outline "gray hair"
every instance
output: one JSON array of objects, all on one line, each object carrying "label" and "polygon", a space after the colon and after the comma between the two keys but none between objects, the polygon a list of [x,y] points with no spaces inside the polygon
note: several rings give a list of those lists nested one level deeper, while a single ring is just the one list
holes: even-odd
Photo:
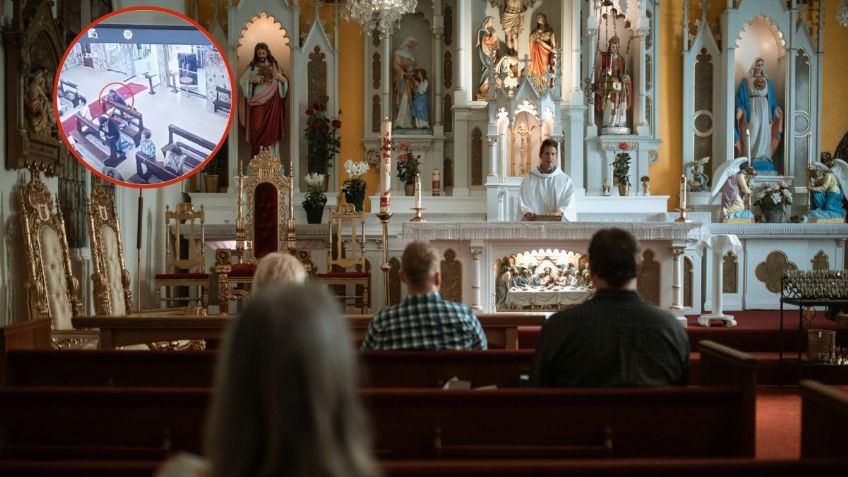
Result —
[{"label": "gray hair", "polygon": [[252,285],[252,293],[256,293],[265,287],[273,283],[296,284],[302,284],[306,281],[307,275],[305,269],[299,260],[291,254],[283,252],[273,252],[263,257],[260,260],[254,273]]},{"label": "gray hair", "polygon": [[307,286],[274,284],[267,287],[252,298],[241,316],[234,321],[226,335],[216,374],[215,386],[207,424],[205,452],[210,462],[211,477],[285,476],[376,477],[380,472],[371,454],[371,438],[365,412],[359,396],[357,360],[352,347],[352,339],[335,300],[322,290]]}]

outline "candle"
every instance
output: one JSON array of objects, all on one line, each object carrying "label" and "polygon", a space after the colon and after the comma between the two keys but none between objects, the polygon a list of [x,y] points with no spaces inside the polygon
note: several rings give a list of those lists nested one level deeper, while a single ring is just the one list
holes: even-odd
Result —
[{"label": "candle", "polygon": [[747,129],[746,130],[746,142],[748,161],[749,168],[752,164],[753,159],[751,156],[750,132],[750,131],[751,130]]},{"label": "candle", "polygon": [[421,177],[420,173],[416,173],[415,180],[415,208],[420,209],[422,205],[422,190]]},{"label": "candle", "polygon": [[439,196],[440,194],[441,182],[439,169],[434,169],[432,175],[432,196]]},{"label": "candle", "polygon": [[391,161],[392,145],[391,141],[392,123],[387,117],[381,123],[381,136],[382,140],[381,149],[380,174],[380,212],[384,214],[390,213],[391,179],[391,172],[392,166]]},{"label": "candle", "polygon": [[686,178],[685,174],[681,176],[680,189],[679,202],[680,200],[680,209],[686,209],[687,201]]}]

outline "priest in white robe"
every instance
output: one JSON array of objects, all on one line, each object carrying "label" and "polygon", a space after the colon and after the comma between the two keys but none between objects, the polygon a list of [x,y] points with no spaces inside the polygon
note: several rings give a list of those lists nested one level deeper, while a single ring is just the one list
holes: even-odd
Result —
[{"label": "priest in white robe", "polygon": [[518,206],[519,210],[517,220],[535,221],[539,215],[551,215],[560,217],[561,222],[576,222],[576,206],[572,179],[557,166],[557,160],[558,143],[552,139],[545,139],[540,148],[540,163],[538,167],[531,170],[529,174],[522,180]]}]

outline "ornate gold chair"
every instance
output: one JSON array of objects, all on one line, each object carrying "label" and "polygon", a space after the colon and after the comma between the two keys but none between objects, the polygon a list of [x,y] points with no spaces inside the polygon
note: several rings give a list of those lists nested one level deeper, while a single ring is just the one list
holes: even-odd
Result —
[{"label": "ornate gold chair", "polygon": [[[290,173],[288,177],[280,175],[281,163],[280,159],[273,155],[270,148],[262,148],[258,154],[252,158],[249,164],[250,175],[243,178],[239,187],[239,217],[237,221],[237,237],[235,250],[219,249],[216,253],[217,294],[221,314],[227,314],[230,300],[243,300],[249,297],[248,287],[252,281],[258,259],[272,252],[285,251],[293,252],[296,244],[292,205],[293,177]],[[246,194],[246,222],[241,219],[241,190]],[[233,264],[233,256],[239,261]],[[289,171],[293,170],[290,162]]]},{"label": "ornate gold chair", "polygon": [[51,319],[52,338],[54,347],[70,347],[85,341],[97,339],[95,334],[74,332],[71,319],[82,314],[79,282],[73,275],[63,216],[58,203],[53,214],[53,200],[47,186],[42,182],[38,171],[30,171],[30,182],[19,184],[25,255],[29,273],[25,285],[29,315],[29,319],[46,318]]},{"label": "ornate gold chair", "polygon": [[[204,272],[205,266],[205,212],[202,204],[199,210],[194,210],[192,203],[178,203],[174,212],[166,205],[165,223],[167,232],[172,220],[174,224],[174,238],[172,243],[166,232],[166,266],[172,271],[155,275],[154,285],[157,297],[160,303],[164,300],[169,306],[173,302],[187,301],[199,301],[204,310],[208,304],[209,274]],[[176,297],[171,294],[171,287],[197,287],[200,293],[199,297]],[[166,287],[166,298],[161,297],[161,288]],[[183,241],[186,242],[187,253],[184,254]]]},{"label": "ornate gold chair", "polygon": [[[315,278],[321,283],[331,286],[345,286],[345,291],[343,297],[345,301],[351,300],[358,302],[362,313],[366,313],[369,306],[369,294],[370,276],[366,268],[366,259],[364,255],[364,211],[357,212],[353,204],[346,203],[330,209],[329,216],[329,225],[328,273],[315,273]],[[362,294],[346,295],[347,285],[361,286]],[[350,249],[346,251],[345,242],[345,230],[350,230]],[[361,229],[357,238],[357,227]]]}]

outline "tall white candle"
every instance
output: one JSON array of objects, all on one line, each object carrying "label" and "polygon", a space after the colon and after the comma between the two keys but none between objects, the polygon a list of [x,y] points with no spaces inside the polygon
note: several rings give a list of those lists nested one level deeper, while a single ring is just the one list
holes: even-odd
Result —
[{"label": "tall white candle", "polygon": [[381,123],[381,136],[382,140],[381,149],[380,176],[380,213],[390,213],[391,191],[391,185],[392,163],[391,165],[392,145],[391,137],[392,129],[392,122],[386,117]]},{"label": "tall white candle", "polygon": [[422,204],[422,189],[421,178],[420,173],[416,173],[415,182],[415,208],[421,208]]},{"label": "tall white candle", "polygon": [[752,164],[753,159],[751,156],[751,142],[750,129],[746,129],[746,142],[748,161],[749,168]]},{"label": "tall white candle", "polygon": [[681,176],[680,189],[680,209],[686,209],[687,199],[686,177],[685,174]]}]

